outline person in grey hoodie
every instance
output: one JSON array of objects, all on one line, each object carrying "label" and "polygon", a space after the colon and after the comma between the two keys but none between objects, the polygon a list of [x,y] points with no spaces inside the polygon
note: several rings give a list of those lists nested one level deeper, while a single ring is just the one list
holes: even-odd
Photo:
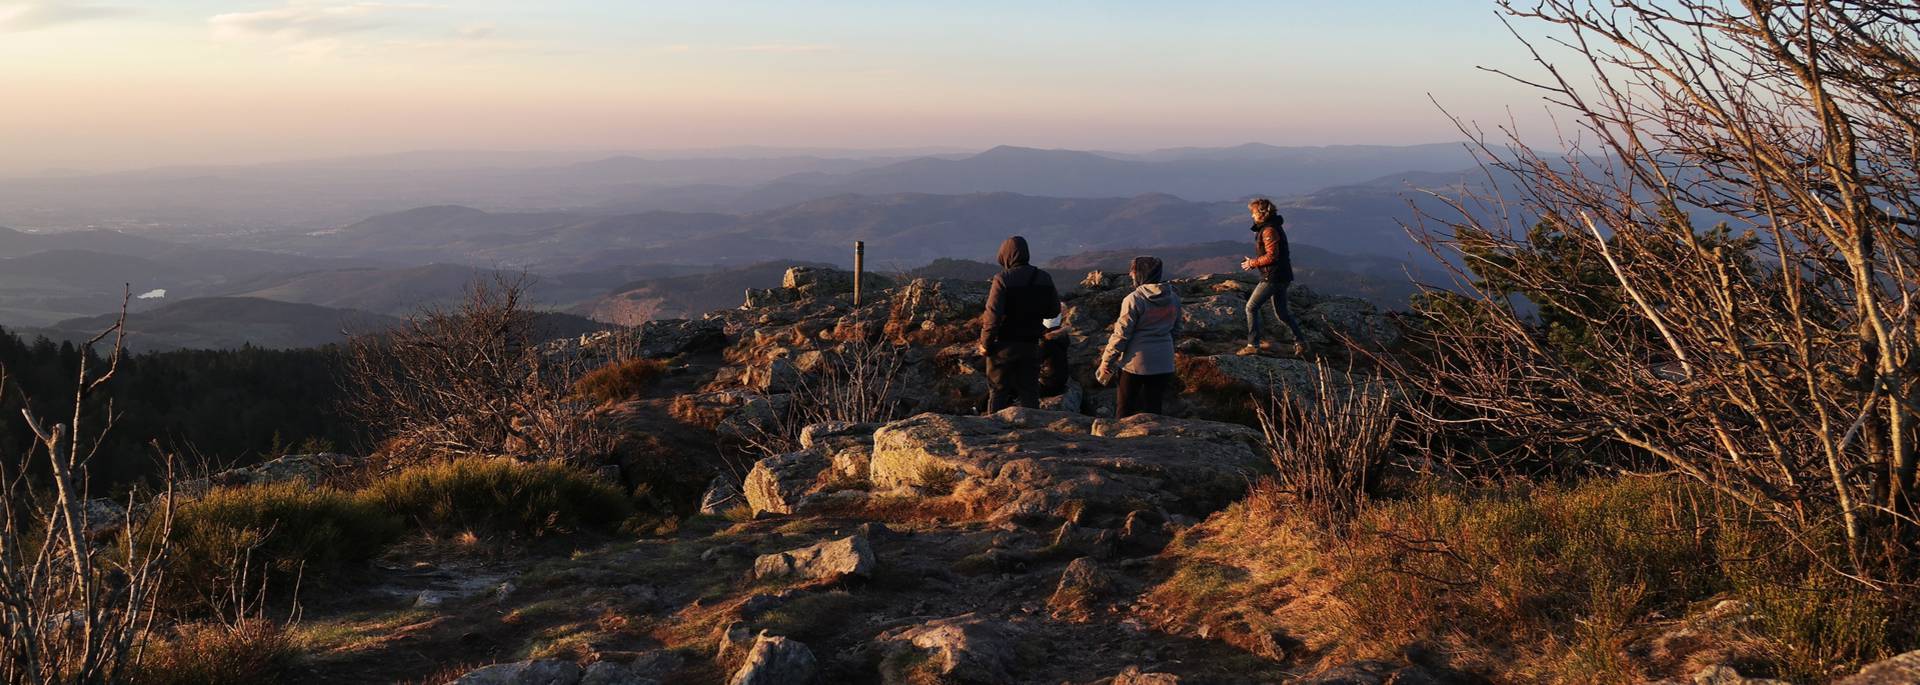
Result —
[{"label": "person in grey hoodie", "polygon": [[1178,295],[1162,281],[1163,262],[1155,256],[1134,257],[1130,270],[1135,287],[1123,301],[1108,342],[1102,353],[1095,378],[1104,386],[1118,381],[1116,419],[1142,413],[1162,413],[1166,393],[1175,376],[1175,340],[1181,329],[1181,308]]}]

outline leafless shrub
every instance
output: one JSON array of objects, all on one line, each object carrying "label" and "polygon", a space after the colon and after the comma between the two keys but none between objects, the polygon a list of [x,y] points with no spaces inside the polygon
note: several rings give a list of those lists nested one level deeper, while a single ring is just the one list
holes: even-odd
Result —
[{"label": "leafless shrub", "polygon": [[[112,423],[110,405],[99,430],[91,429],[91,420],[102,419],[86,411],[88,399],[116,374],[121,356],[125,313],[118,323],[82,346],[72,413],[66,422],[51,425],[28,410],[21,411],[36,440],[11,474],[0,461],[0,682],[9,685],[117,683],[151,631],[167,547],[136,545],[132,536],[118,536],[125,546],[96,542],[93,532],[108,523],[86,500],[87,462]],[[170,475],[156,510],[148,515],[160,529],[171,528]],[[92,348],[110,335],[114,341],[103,371],[92,366]],[[48,469],[44,484],[35,484],[27,474],[29,466],[40,459]],[[119,523],[131,527],[133,506],[130,500]],[[6,387],[4,370],[0,368],[0,388]]]},{"label": "leafless shrub", "polygon": [[[1676,471],[1771,520],[1832,572],[1876,589],[1908,588],[1914,574],[1916,438],[1920,240],[1920,4],[1860,0],[1814,3],[1541,0],[1501,4],[1509,17],[1545,23],[1553,39],[1528,43],[1546,76],[1532,82],[1579,125],[1565,155],[1535,154],[1510,130],[1500,151],[1476,131],[1496,192],[1460,202],[1458,218],[1427,217],[1443,226],[1415,231],[1432,249],[1465,265],[1455,275],[1469,296],[1450,299],[1431,321],[1431,363],[1399,366],[1399,377],[1439,403],[1419,416],[1432,430],[1480,434],[1508,460],[1529,458],[1601,468]],[[1727,223],[1726,230],[1700,230],[1693,219],[1705,209]],[[1515,311],[1514,295],[1540,306],[1537,319]],[[1565,48],[1575,67],[1555,65],[1552,47]]]},{"label": "leafless shrub", "polygon": [[1357,513],[1367,500],[1369,479],[1384,462],[1393,443],[1397,421],[1394,414],[1395,401],[1389,389],[1377,380],[1359,379],[1332,371],[1324,365],[1318,367],[1311,392],[1301,393],[1285,387],[1275,392],[1270,406],[1255,404],[1257,416],[1275,472],[1261,487],[1273,489],[1318,524],[1329,529],[1339,527]]},{"label": "leafless shrub", "polygon": [[899,349],[885,343],[862,339],[842,343],[834,348],[816,351],[817,356],[795,367],[790,389],[790,400],[783,411],[776,412],[771,421],[755,424],[744,438],[751,450],[765,456],[787,453],[799,448],[799,436],[806,426],[827,422],[870,423],[898,420],[902,404],[897,380],[904,363]]},{"label": "leafless shrub", "polygon": [[613,432],[590,415],[593,401],[570,392],[581,371],[579,364],[543,356],[536,330],[536,315],[524,306],[525,280],[500,279],[471,285],[465,302],[451,310],[428,308],[394,331],[354,337],[350,342],[346,376],[350,390],[349,409],[369,427],[389,439],[395,461],[405,463],[433,455],[537,455],[550,458],[582,459],[607,453],[613,446]]}]

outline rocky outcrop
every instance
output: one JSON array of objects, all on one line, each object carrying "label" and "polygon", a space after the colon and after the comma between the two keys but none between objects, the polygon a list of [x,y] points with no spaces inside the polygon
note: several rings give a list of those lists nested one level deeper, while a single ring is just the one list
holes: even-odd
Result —
[{"label": "rocky outcrop", "polygon": [[1905,653],[1867,666],[1858,673],[1837,681],[1834,685],[1908,685],[1920,682],[1920,650]]},{"label": "rocky outcrop", "polygon": [[887,647],[887,656],[882,667],[882,677],[886,683],[963,683],[987,685],[1014,682],[1016,654],[1015,646],[1019,631],[1011,624],[969,614],[885,632],[876,639]]},{"label": "rocky outcrop", "polygon": [[870,475],[876,489],[927,492],[947,490],[993,520],[1035,517],[1074,520],[1105,516],[1115,520],[1138,508],[1199,513],[1217,510],[1242,494],[1251,476],[1267,468],[1268,460],[1258,447],[1261,437],[1251,429],[1236,425],[1143,414],[1117,422],[1058,412],[1013,408],[988,417],[924,414],[884,426],[876,432]]},{"label": "rocky outcrop", "polygon": [[866,538],[860,534],[849,537],[820,543],[802,548],[760,556],[754,561],[753,576],[757,580],[780,579],[819,580],[836,580],[848,577],[872,577],[876,564],[875,557]]},{"label": "rocky outcrop", "polygon": [[748,650],[743,662],[728,681],[729,685],[805,685],[813,680],[817,667],[817,662],[811,650],[803,643],[780,636],[772,636],[762,633]]},{"label": "rocky outcrop", "polygon": [[581,682],[584,676],[583,670],[573,662],[554,659],[536,660],[492,665],[472,671],[449,683],[449,685],[575,685]]},{"label": "rocky outcrop", "polygon": [[802,431],[799,438],[802,448],[820,451],[825,454],[834,473],[840,478],[851,481],[868,480],[874,434],[881,424],[873,423],[827,422],[807,426]]},{"label": "rocky outcrop", "polygon": [[648,321],[632,327],[592,332],[575,339],[556,341],[543,348],[548,354],[572,358],[587,362],[641,358],[662,359],[687,354],[719,350],[728,343],[723,321],[711,318],[696,319],[665,319]]},{"label": "rocky outcrop", "polygon": [[988,288],[986,283],[945,279],[917,279],[894,291],[890,298],[892,305],[883,330],[889,340],[926,345],[945,345],[977,337],[978,330],[963,330],[955,324],[970,323],[978,319],[984,309]]},{"label": "rocky outcrop", "polygon": [[754,513],[791,514],[800,510],[809,496],[819,489],[821,475],[829,470],[831,463],[819,449],[804,449],[790,453],[764,458],[755,463],[744,482],[744,494]]}]

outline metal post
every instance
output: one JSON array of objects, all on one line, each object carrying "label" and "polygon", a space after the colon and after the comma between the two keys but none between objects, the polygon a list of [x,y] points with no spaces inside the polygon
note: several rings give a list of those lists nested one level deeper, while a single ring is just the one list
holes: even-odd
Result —
[{"label": "metal post", "polygon": [[853,296],[853,304],[856,308],[862,304],[862,284],[864,272],[864,241],[856,241],[855,246]]}]

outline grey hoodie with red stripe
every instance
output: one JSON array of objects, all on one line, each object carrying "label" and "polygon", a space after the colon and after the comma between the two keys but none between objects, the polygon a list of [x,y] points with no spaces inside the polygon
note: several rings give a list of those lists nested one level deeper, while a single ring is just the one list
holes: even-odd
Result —
[{"label": "grey hoodie with red stripe", "polygon": [[[1098,374],[1098,378],[1110,378],[1121,370],[1136,375],[1155,375],[1175,372],[1175,341],[1181,330],[1181,307],[1178,295],[1160,279],[1160,264],[1158,259],[1140,258],[1136,260],[1135,277],[1140,283],[1123,301],[1108,342],[1102,353]],[[1142,270],[1141,259],[1151,260],[1150,268]]]}]

